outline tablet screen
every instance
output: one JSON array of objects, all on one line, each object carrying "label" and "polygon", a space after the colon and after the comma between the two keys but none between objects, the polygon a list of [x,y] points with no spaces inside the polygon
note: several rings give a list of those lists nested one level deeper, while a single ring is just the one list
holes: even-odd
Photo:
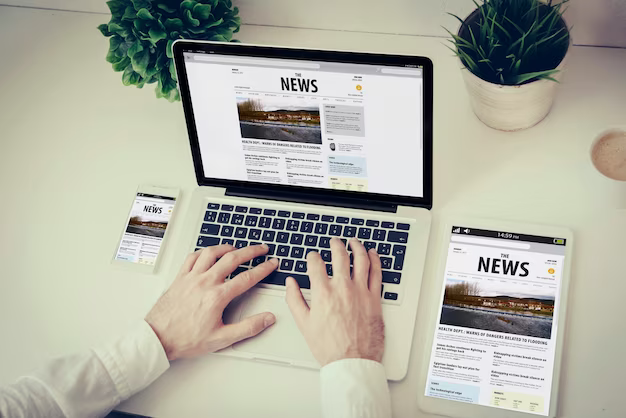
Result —
[{"label": "tablet screen", "polygon": [[526,235],[509,232],[484,230],[454,225],[449,243],[440,308],[431,353],[425,395],[440,398],[548,416],[549,410],[556,342],[561,281],[567,241],[563,238]]}]

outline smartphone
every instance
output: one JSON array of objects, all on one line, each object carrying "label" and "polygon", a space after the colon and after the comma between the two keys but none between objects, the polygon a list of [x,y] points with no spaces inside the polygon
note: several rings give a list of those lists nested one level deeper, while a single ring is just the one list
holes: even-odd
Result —
[{"label": "smartphone", "polygon": [[179,194],[178,189],[149,186],[140,186],[137,191],[132,204],[113,259],[113,263],[145,272],[153,272],[156,267],[163,245]]}]

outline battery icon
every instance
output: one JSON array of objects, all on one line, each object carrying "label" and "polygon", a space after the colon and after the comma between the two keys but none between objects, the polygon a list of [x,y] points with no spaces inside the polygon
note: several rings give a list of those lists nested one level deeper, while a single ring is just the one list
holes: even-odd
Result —
[{"label": "battery icon", "polygon": [[560,245],[564,245],[565,241],[564,239],[553,239],[554,244]]}]

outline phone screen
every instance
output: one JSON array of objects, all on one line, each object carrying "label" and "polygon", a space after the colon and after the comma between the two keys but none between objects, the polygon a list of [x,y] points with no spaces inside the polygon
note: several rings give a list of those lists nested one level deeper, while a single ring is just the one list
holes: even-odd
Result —
[{"label": "phone screen", "polygon": [[143,193],[137,193],[130,212],[126,226],[115,256],[116,260],[127,261],[140,264],[154,265],[157,259],[166,230],[176,201],[175,197],[161,196]]}]

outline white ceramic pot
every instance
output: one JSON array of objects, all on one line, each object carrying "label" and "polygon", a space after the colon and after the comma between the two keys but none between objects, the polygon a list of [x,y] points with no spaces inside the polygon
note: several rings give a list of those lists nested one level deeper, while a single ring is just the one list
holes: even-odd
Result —
[{"label": "white ceramic pot", "polygon": [[[539,80],[525,84],[512,86],[495,84],[481,79],[463,66],[462,73],[474,112],[481,121],[492,128],[504,131],[513,131],[525,129],[534,126],[545,118],[549,112],[559,83],[549,80]],[[552,75],[557,81],[561,79],[570,49],[557,68],[559,72]]]}]

